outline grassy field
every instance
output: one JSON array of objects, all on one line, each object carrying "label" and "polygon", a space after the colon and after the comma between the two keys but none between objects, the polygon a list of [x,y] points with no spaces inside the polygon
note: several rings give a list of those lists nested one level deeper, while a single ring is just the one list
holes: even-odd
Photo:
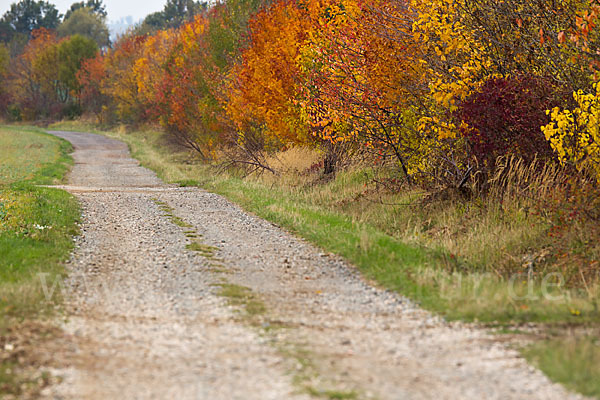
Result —
[{"label": "grassy field", "polygon": [[37,186],[60,183],[70,166],[71,160],[68,154],[71,148],[69,143],[34,128],[0,126],[0,355],[0,394],[25,398],[43,386],[45,377],[31,375],[28,370],[35,370],[40,350],[36,345],[54,331],[52,326],[43,322],[46,316],[51,316],[60,305],[60,294],[57,290],[52,298],[47,298],[44,290],[49,289],[64,276],[63,262],[68,257],[73,244],[72,238],[77,232],[79,209],[76,200],[65,191]]},{"label": "grassy field", "polygon": [[[581,359],[582,349],[598,358],[600,348],[590,338],[599,334],[598,285],[583,278],[584,286],[573,284],[584,271],[556,254],[566,251],[561,247],[567,236],[557,239],[548,234],[554,224],[547,216],[533,211],[536,196],[551,189],[542,183],[532,186],[527,171],[521,170],[510,179],[527,181],[533,193],[530,197],[507,192],[502,196],[467,201],[454,199],[425,201],[427,194],[406,190],[386,190],[385,183],[394,179],[393,173],[363,165],[341,171],[331,180],[325,180],[317,173],[306,173],[320,158],[309,150],[293,149],[278,156],[280,174],[276,176],[269,173],[245,177],[234,171],[220,171],[195,161],[194,154],[169,144],[162,134],[151,130],[128,132],[123,128],[103,133],[129,143],[133,156],[168,182],[198,186],[223,195],[250,211],[308,239],[325,250],[342,255],[356,265],[365,276],[382,286],[399,292],[447,318],[481,322],[501,333],[520,337],[535,343],[524,354],[539,364],[549,376],[590,395],[600,396],[598,385],[584,385],[582,381],[600,381],[600,372]],[[51,128],[93,131],[93,127],[76,122],[57,124]],[[566,378],[561,372],[562,366],[552,361],[557,357],[572,360],[569,364],[575,375]],[[594,258],[598,252],[597,241],[586,247],[587,256]],[[591,238],[571,233],[573,242],[585,242]],[[559,346],[567,337],[572,345],[568,347]],[[581,226],[571,229],[585,232],[588,227]]]}]

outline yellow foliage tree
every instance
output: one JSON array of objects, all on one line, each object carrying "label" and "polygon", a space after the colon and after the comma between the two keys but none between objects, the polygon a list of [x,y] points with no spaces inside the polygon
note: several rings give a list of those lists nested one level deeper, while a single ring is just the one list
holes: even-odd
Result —
[{"label": "yellow foliage tree", "polygon": [[451,118],[451,113],[455,111],[458,103],[466,98],[487,79],[496,73],[494,66],[472,28],[464,24],[459,11],[467,0],[412,0],[411,5],[415,15],[413,30],[417,40],[419,40],[425,74],[423,78],[429,83],[430,93],[430,100],[423,100],[427,107],[421,110],[422,114],[419,121],[419,128],[423,131],[433,131],[440,139],[455,138],[459,130]]},{"label": "yellow foliage tree", "polygon": [[138,57],[134,62],[132,73],[135,79],[138,92],[141,101],[146,109],[151,109],[156,100],[164,74],[165,66],[177,34],[171,30],[165,30],[159,31],[146,39],[141,46]]},{"label": "yellow foliage tree", "polygon": [[147,37],[143,36],[124,36],[115,46],[112,50],[105,55],[103,59],[105,72],[105,76],[102,82],[101,89],[102,93],[110,98],[116,109],[117,118],[124,123],[137,123],[141,121],[145,115],[145,109],[142,95],[140,95],[135,67],[136,62],[141,56],[143,47]]},{"label": "yellow foliage tree", "polygon": [[572,111],[567,109],[561,110],[557,107],[552,110],[547,110],[552,119],[550,123],[542,127],[543,132],[558,156],[562,164],[570,163],[580,170],[588,169],[594,172],[599,183],[600,180],[600,83],[594,83],[594,93],[584,93],[581,89],[573,94],[577,106]]}]

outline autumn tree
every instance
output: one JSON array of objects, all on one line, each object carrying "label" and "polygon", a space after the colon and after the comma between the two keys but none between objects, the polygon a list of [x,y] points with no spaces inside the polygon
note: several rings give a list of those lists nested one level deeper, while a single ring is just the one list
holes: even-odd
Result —
[{"label": "autumn tree", "polygon": [[[499,93],[487,90],[498,83],[497,78],[509,80],[508,86],[516,89],[511,95],[516,100],[529,91],[528,84],[521,80],[509,81],[515,76],[532,75],[535,82],[547,81],[554,92],[536,89],[532,91],[549,97],[540,100],[538,104],[555,104],[560,95],[565,105],[570,99],[564,96],[565,88],[574,87],[589,79],[573,58],[573,49],[560,46],[557,32],[571,24],[571,17],[581,5],[579,1],[565,0],[549,3],[530,0],[520,0],[512,3],[488,1],[442,0],[431,1],[411,0],[411,7],[415,15],[413,30],[420,43],[418,48],[424,71],[423,79],[429,84],[429,93],[422,96],[422,103],[418,110],[420,130],[425,134],[432,132],[442,144],[447,144],[445,153],[452,154],[452,158],[444,157],[442,152],[438,158],[447,165],[446,171],[455,170],[459,182],[465,182],[460,176],[483,167],[473,152],[474,147],[469,145],[473,132],[468,126],[469,120],[456,118],[458,108],[467,109],[462,105],[476,98],[486,98],[490,105],[498,104],[502,109],[491,111],[493,114],[507,112]],[[511,111],[516,115],[498,121],[494,129],[484,132],[480,130],[487,124],[479,124],[477,141],[486,140],[491,142],[479,144],[489,148],[496,146],[494,141],[499,132],[510,132],[513,119],[522,120],[540,113],[514,103]],[[525,140],[543,140],[542,133],[529,130],[531,137]],[[507,147],[507,152],[519,155],[515,147]],[[519,81],[525,85],[522,89],[510,86]],[[545,120],[535,117],[536,121],[543,125]],[[527,100],[531,105],[534,100]]]},{"label": "autumn tree", "polygon": [[416,128],[415,106],[426,87],[421,83],[420,62],[414,56],[417,49],[411,30],[412,17],[405,2],[373,2],[367,5],[347,1],[327,8],[326,18],[319,18],[319,27],[303,51],[302,63],[306,80],[300,98],[306,120],[315,135],[332,142],[350,143],[376,155],[382,160],[392,159],[410,182],[412,175],[423,172],[422,163],[426,155],[427,137],[420,135]]},{"label": "autumn tree", "polygon": [[60,37],[66,37],[74,35],[80,35],[95,41],[98,47],[105,47],[110,45],[109,34],[108,28],[106,24],[105,19],[101,14],[95,13],[92,9],[85,7],[81,7],[72,12],[69,17],[64,20],[62,24],[58,27],[57,31]]},{"label": "autumn tree", "polygon": [[66,39],[59,40],[54,32],[44,29],[40,29],[32,32],[32,37],[24,51],[12,64],[9,82],[15,105],[21,109],[25,119],[50,118],[57,118],[62,117],[63,113],[77,104],[80,86],[77,81],[76,76],[83,60],[94,57],[97,51],[95,41],[76,35]]},{"label": "autumn tree", "polygon": [[114,110],[114,117],[122,123],[138,123],[144,120],[147,111],[139,94],[137,82],[133,67],[140,56],[144,43],[147,38],[146,36],[128,35],[120,38],[111,50],[104,56],[104,66],[106,73],[102,83],[102,93],[112,100],[106,107]]},{"label": "autumn tree", "polygon": [[106,72],[104,62],[104,58],[101,54],[97,54],[96,57],[83,60],[80,68],[76,74],[77,81],[80,88],[79,99],[83,112],[88,112],[96,115],[99,123],[103,124],[107,122],[109,115],[105,115],[104,111],[110,103],[111,99],[103,92],[102,85],[106,78]]},{"label": "autumn tree", "polygon": [[573,90],[572,97],[575,103],[564,107],[556,107],[546,111],[550,118],[547,125],[542,127],[543,132],[562,164],[570,166],[583,175],[591,175],[600,183],[600,67],[600,31],[599,27],[600,5],[597,1],[593,1],[587,6],[572,16],[572,25],[557,33],[555,39],[567,49],[574,47],[577,51],[571,58],[580,62],[583,70],[591,74],[592,81],[591,85],[582,84]]},{"label": "autumn tree", "polygon": [[262,0],[228,0],[223,4],[215,5],[206,13],[195,18],[194,22],[184,25],[176,31],[176,38],[172,45],[165,63],[164,74],[155,104],[160,121],[172,138],[182,144],[195,150],[207,161],[215,158],[217,149],[236,147],[236,143],[230,123],[224,111],[227,74],[244,38],[248,20],[255,10],[262,4]]},{"label": "autumn tree", "polygon": [[5,113],[10,102],[10,93],[7,87],[8,85],[8,70],[10,63],[10,53],[6,45],[0,43],[0,115]]},{"label": "autumn tree", "polygon": [[27,45],[24,51],[14,62],[11,66],[11,77],[9,86],[16,104],[21,110],[24,118],[29,120],[48,116],[59,111],[60,106],[57,97],[59,89],[57,85],[58,79],[58,66],[57,45],[58,41],[54,32],[41,28],[32,32],[32,38]]},{"label": "autumn tree", "polygon": [[174,42],[168,54],[163,77],[160,88],[157,93],[156,104],[159,120],[173,139],[183,145],[195,150],[203,159],[210,160],[214,158],[215,147],[219,141],[220,130],[218,117],[219,107],[216,97],[216,93],[219,89],[220,75],[218,70],[212,62],[208,50],[210,46],[206,36],[209,29],[209,20],[203,16],[197,16],[193,22],[182,26],[178,31]]},{"label": "autumn tree", "polygon": [[335,169],[337,148],[344,146],[361,147],[382,155],[394,157],[407,176],[418,163],[411,159],[423,144],[415,135],[414,118],[408,99],[415,100],[423,87],[416,72],[419,63],[413,57],[415,43],[412,38],[411,21],[407,5],[402,2],[381,2],[368,5],[352,1],[308,1],[300,3],[282,0],[262,9],[250,21],[248,45],[242,52],[240,62],[232,70],[227,110],[238,131],[238,142],[258,144],[267,149],[278,149],[300,144],[317,146],[325,150],[326,171]]},{"label": "autumn tree", "polygon": [[240,142],[247,146],[260,144],[275,149],[302,142],[302,135],[293,122],[298,116],[292,102],[300,73],[300,68],[296,61],[302,44],[308,37],[312,22],[308,17],[307,11],[292,1],[279,1],[257,13],[250,21],[248,46],[241,54],[240,63],[233,68],[230,73],[231,87],[227,104],[227,113],[235,124]]},{"label": "autumn tree", "polygon": [[166,63],[176,39],[177,33],[171,29],[164,31],[158,31],[154,35],[148,36],[140,48],[139,56],[135,61],[132,67],[136,82],[140,98],[148,112],[148,116],[154,120],[158,120],[162,110],[157,101],[161,87],[165,74]]},{"label": "autumn tree", "polygon": [[468,150],[475,160],[483,178],[485,178],[495,170],[497,158],[509,155],[516,156],[528,165],[534,161],[549,162],[554,159],[550,145],[539,129],[549,121],[546,111],[562,104],[568,91],[550,79],[532,75],[516,75],[506,78],[497,77],[488,79],[478,90],[460,103],[454,115],[460,123],[461,135],[467,140]]},{"label": "autumn tree", "polygon": [[62,41],[57,47],[59,62],[58,78],[63,88],[68,91],[69,96],[78,100],[81,87],[77,79],[77,73],[81,67],[82,63],[86,60],[95,57],[98,50],[96,43],[91,39],[79,35],[75,35],[66,40]]}]

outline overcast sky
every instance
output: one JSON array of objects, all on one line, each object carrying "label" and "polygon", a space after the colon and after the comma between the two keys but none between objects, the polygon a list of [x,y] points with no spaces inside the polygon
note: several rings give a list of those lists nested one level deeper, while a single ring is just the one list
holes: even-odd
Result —
[{"label": "overcast sky", "polygon": [[[104,0],[103,2],[106,6],[109,21],[116,20],[129,15],[132,16],[134,21],[138,20],[153,12],[162,10],[166,0]],[[55,5],[61,14],[64,14],[71,4],[80,0],[45,0]],[[17,0],[0,0],[0,15],[2,15],[10,8],[10,4],[17,2]]]}]

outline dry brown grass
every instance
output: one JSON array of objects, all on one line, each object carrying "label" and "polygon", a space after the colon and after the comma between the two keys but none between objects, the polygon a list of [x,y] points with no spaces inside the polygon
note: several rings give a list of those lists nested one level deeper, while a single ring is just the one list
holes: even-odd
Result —
[{"label": "dry brown grass", "polygon": [[556,187],[565,183],[568,177],[567,172],[564,168],[555,163],[545,163],[536,159],[529,164],[525,163],[523,159],[512,156],[499,158],[496,163],[496,169],[489,181],[490,192],[489,196],[495,199],[511,201],[519,200],[532,201],[537,201],[541,198],[547,198],[556,188]]},{"label": "dry brown grass", "polygon": [[322,154],[317,150],[306,147],[293,147],[288,150],[271,155],[267,160],[268,164],[278,171],[282,171],[284,175],[307,175],[310,169],[321,162],[323,158]]}]

